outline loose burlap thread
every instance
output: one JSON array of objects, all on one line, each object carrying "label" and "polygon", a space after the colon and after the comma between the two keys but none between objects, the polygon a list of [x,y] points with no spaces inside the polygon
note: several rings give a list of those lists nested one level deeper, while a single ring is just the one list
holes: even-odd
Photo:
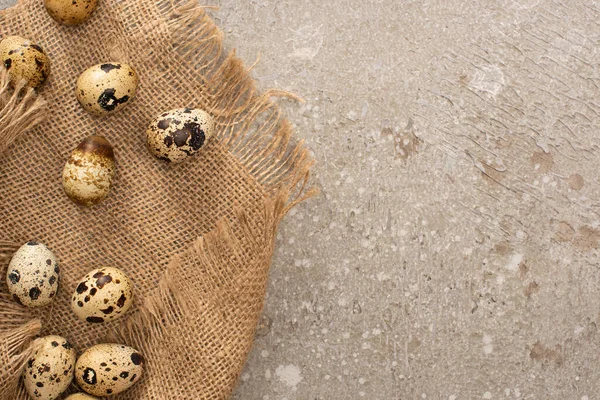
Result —
[{"label": "loose burlap thread", "polygon": [[[222,51],[222,33],[195,0],[102,0],[92,19],[79,27],[61,27],[46,14],[41,0],[21,0],[17,5],[0,13],[0,34],[25,36],[43,47],[52,60],[52,74],[38,95],[24,87],[8,88],[6,74],[0,75],[0,208],[2,216],[0,239],[0,399],[27,399],[19,378],[30,351],[31,339],[37,335],[57,334],[68,338],[79,352],[100,341],[129,344],[143,353],[147,361],[144,378],[131,389],[113,399],[229,399],[251,346],[261,309],[278,224],[289,209],[315,192],[305,187],[313,161],[303,144],[292,141],[292,128],[272,98],[286,94],[276,91],[258,93],[247,69],[239,59]],[[145,147],[145,127],[154,116],[167,110],[186,106],[204,108],[216,117],[218,135],[207,143],[199,155],[180,165],[169,165],[152,157]],[[101,205],[88,209],[73,204],[64,194],[59,176],[70,152],[84,137],[93,134],[103,135],[114,145],[118,170],[110,196]],[[9,298],[4,278],[11,254],[28,239],[41,240],[53,250],[61,265],[61,288],[53,305],[42,309],[24,309]],[[78,279],[91,270],[105,264],[123,269],[135,283],[135,307],[123,320],[97,325],[80,322],[70,310],[70,296]],[[83,112],[74,95],[76,78],[87,67],[105,61],[128,62],[138,71],[140,82],[136,99],[121,113],[102,119]]]}]

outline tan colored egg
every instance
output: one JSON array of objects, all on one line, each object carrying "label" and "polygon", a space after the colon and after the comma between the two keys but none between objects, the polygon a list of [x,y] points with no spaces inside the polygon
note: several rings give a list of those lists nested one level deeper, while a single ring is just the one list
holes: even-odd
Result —
[{"label": "tan colored egg", "polygon": [[9,264],[7,272],[7,283],[9,292],[12,294],[14,300],[20,304],[29,307],[41,307],[50,304],[54,299],[59,287],[59,267],[53,253],[42,243],[34,241],[28,241],[15,252]]},{"label": "tan colored egg", "polygon": [[136,383],[141,378],[144,367],[144,358],[138,351],[130,347],[118,344],[99,344],[88,349],[77,359],[75,376],[77,383],[81,389],[90,394],[96,396],[108,396],[120,393],[128,389]]},{"label": "tan colored egg", "polygon": [[56,21],[62,24],[71,26],[80,24],[88,20],[91,16],[94,10],[96,9],[98,0],[44,0],[45,7],[49,15]]},{"label": "tan colored egg", "polygon": [[33,43],[29,40],[18,36],[6,36],[0,43],[0,58],[13,83],[24,79],[30,87],[39,88],[45,81],[50,74],[51,66],[50,60],[42,48],[38,45]]},{"label": "tan colored egg", "polygon": [[71,302],[71,308],[77,316],[81,320],[93,323],[100,323],[115,320],[122,317],[129,309],[133,303],[133,287],[127,275],[117,268],[107,267],[104,267],[91,271],[80,280],[73,294]]},{"label": "tan colored egg", "polygon": [[78,204],[89,206],[95,205],[101,201],[109,194],[112,181],[115,171],[115,159],[113,149],[110,143],[104,137],[95,135],[85,138],[72,153],[63,170],[63,185],[65,192],[71,200]]},{"label": "tan colored egg", "polygon": [[41,400],[53,400],[59,397],[70,385],[74,376],[76,357],[76,352],[71,344],[65,339],[59,336],[46,336],[36,340],[33,345],[35,349],[25,366],[23,374],[24,385],[27,392],[32,399]]},{"label": "tan colored egg", "polygon": [[123,108],[132,101],[136,93],[138,81],[137,73],[127,64],[117,63],[112,62],[93,66],[84,71],[77,80],[76,91],[77,99],[84,109],[93,114],[100,116],[107,115],[115,112]]},{"label": "tan colored egg", "polygon": [[73,394],[67,397],[65,400],[99,400],[99,399],[95,397],[88,394],[82,393],[75,393],[77,394]]},{"label": "tan colored egg", "polygon": [[200,109],[181,108],[172,110],[164,113],[153,120],[149,125],[146,132],[148,148],[151,153],[159,159],[174,163],[179,163],[194,155],[202,148],[206,141],[215,135],[215,122],[211,115]]}]

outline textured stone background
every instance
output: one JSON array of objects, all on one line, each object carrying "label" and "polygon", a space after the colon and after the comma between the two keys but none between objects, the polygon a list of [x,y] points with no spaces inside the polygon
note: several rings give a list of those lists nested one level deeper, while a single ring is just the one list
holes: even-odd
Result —
[{"label": "textured stone background", "polygon": [[421,399],[596,399],[600,390],[599,282],[600,210],[599,190],[600,60],[600,6],[591,1],[334,0],[330,1],[214,0],[221,10],[211,12],[227,35],[226,43],[251,65],[260,52],[262,58],[253,73],[262,88],[278,87],[305,97],[304,105],[283,101],[288,114],[318,160],[313,179],[323,194],[292,211],[280,230],[264,314],[254,348],[234,398],[238,400]]}]

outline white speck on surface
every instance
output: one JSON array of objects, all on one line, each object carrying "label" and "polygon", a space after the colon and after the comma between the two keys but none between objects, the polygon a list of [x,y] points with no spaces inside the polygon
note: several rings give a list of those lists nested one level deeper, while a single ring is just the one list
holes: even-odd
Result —
[{"label": "white speck on surface", "polygon": [[502,89],[505,83],[503,71],[498,66],[493,65],[480,68],[474,73],[470,84],[473,88],[483,92],[489,93],[493,96],[496,96]]},{"label": "white speck on surface", "polygon": [[275,373],[278,378],[280,382],[284,383],[288,387],[295,389],[296,387],[303,379],[300,368],[291,364],[286,366],[280,365],[276,368]]},{"label": "white speck on surface", "polygon": [[484,354],[491,354],[493,351],[493,347],[492,343],[493,341],[491,337],[487,335],[484,335],[482,339],[484,346],[483,345],[483,350]]},{"label": "white speck on surface", "polygon": [[505,268],[513,272],[518,270],[519,265],[523,260],[523,255],[524,254],[516,253],[511,256],[509,261],[505,266]]},{"label": "white speck on surface", "polygon": [[247,373],[243,373],[241,377],[241,380],[245,382],[249,380],[251,376],[250,374],[246,372]]},{"label": "white speck on surface", "polygon": [[485,392],[483,395],[483,399],[492,399],[492,395],[491,392],[487,391],[489,392]]}]

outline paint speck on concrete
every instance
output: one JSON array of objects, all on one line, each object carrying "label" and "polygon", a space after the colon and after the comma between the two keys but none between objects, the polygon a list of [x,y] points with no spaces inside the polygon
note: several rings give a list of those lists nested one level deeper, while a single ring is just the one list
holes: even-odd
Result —
[{"label": "paint speck on concrete", "polygon": [[494,348],[492,343],[493,341],[491,337],[487,335],[484,335],[482,339],[483,343],[483,350],[484,354],[488,355],[492,353]]},{"label": "paint speck on concrete", "polygon": [[297,386],[303,379],[300,368],[291,364],[286,366],[281,365],[276,368],[275,373],[279,380],[281,382],[287,386],[295,390]]},{"label": "paint speck on concrete", "polygon": [[509,262],[505,265],[505,268],[509,270],[514,272],[518,270],[519,266],[519,265],[523,260],[523,254],[517,253],[511,255]]}]

